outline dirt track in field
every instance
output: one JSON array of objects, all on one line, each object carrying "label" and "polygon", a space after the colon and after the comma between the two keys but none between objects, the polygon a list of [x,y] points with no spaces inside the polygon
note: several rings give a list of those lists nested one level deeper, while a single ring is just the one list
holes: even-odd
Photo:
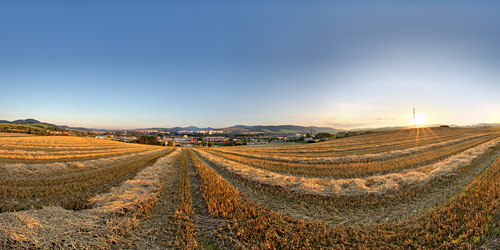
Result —
[{"label": "dirt track in field", "polygon": [[[159,198],[157,203],[148,216],[144,219],[127,239],[127,241],[121,244],[118,248],[133,249],[170,249],[175,248],[175,243],[174,245],[176,230],[174,223],[174,215],[176,208],[173,199],[176,187],[178,186],[181,174],[181,166],[182,158],[178,157],[172,172],[165,178],[163,190]],[[195,227],[195,235],[200,249],[219,249],[216,233],[224,221],[210,217],[201,192],[195,170],[188,155],[188,169],[192,193],[193,211],[194,209],[193,219]]]},{"label": "dirt track in field", "polygon": [[188,167],[191,186],[193,203],[193,211],[194,209],[193,219],[195,227],[195,231],[196,239],[198,243],[202,249],[219,249],[218,246],[219,243],[215,240],[217,237],[217,230],[222,226],[223,221],[219,219],[210,217],[209,213],[201,192],[199,182],[197,177],[196,172],[190,159],[188,154],[189,169]]},{"label": "dirt track in field", "polygon": [[174,194],[173,190],[175,190],[179,182],[180,176],[180,166],[182,158],[180,156],[176,161],[171,173],[166,175],[164,179],[164,186],[157,203],[151,211],[149,215],[144,219],[132,233],[126,242],[125,242],[118,248],[129,249],[168,249],[173,248],[175,237],[175,229],[173,223],[173,215],[176,209],[174,203],[172,202]]}]

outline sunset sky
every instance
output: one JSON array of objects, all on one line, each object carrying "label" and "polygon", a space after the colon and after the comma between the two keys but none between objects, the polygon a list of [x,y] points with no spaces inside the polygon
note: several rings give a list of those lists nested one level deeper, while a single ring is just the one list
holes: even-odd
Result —
[{"label": "sunset sky", "polygon": [[500,4],[493,1],[333,1],[184,1],[28,1],[2,1],[0,13],[0,120],[31,118],[62,125],[109,128],[170,127],[177,126],[224,127],[238,124],[253,125],[273,125],[284,124],[326,126],[338,128],[382,127],[412,124],[412,107],[430,124],[454,124],[461,125],[500,122]]}]

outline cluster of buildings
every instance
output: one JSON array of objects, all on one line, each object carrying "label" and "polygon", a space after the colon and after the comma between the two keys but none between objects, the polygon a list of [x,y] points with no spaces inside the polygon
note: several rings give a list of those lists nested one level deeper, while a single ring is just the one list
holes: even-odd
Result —
[{"label": "cluster of buildings", "polygon": [[47,134],[52,135],[73,135],[75,134],[71,131],[62,131],[52,130],[48,129],[47,132]]},{"label": "cluster of buildings", "polygon": [[164,145],[167,145],[169,141],[174,141],[175,146],[186,146],[190,147],[192,146],[201,145],[203,140],[206,144],[210,141],[211,141],[215,143],[228,143],[230,142],[230,138],[222,136],[197,137],[192,137],[185,135],[181,137],[168,137],[160,139],[158,140],[164,143]]},{"label": "cluster of buildings", "polygon": [[146,129],[144,130],[133,130],[131,131],[143,134],[154,134],[158,133],[165,134],[170,134],[170,132],[166,131],[161,131],[153,129]]},{"label": "cluster of buildings", "polygon": [[112,140],[125,142],[130,143],[135,142],[139,139],[137,137],[133,136],[123,136],[105,135],[96,135],[95,138],[100,139],[107,139]]},{"label": "cluster of buildings", "polygon": [[223,130],[184,130],[178,131],[172,134],[166,131],[161,131],[153,129],[146,129],[144,130],[120,131],[106,132],[96,131],[96,138],[103,139],[107,139],[131,143],[132,142],[139,142],[139,137],[143,135],[156,136],[158,140],[164,145],[172,145],[172,141],[175,146],[180,146],[191,147],[195,146],[208,145],[209,142],[213,142],[215,146],[248,145],[253,145],[286,142],[300,142],[311,143],[321,141],[305,134],[295,134],[286,136],[254,135],[233,135],[223,133]]},{"label": "cluster of buildings", "polygon": [[178,131],[177,134],[184,135],[194,134],[211,135],[219,135],[223,134],[223,130],[180,130],[182,131]]},{"label": "cluster of buildings", "polygon": [[[230,143],[230,138],[222,136],[217,136],[197,137],[193,137],[186,135],[182,136],[158,136],[158,141],[162,142],[163,145],[168,145],[168,141],[173,141],[176,146],[190,146],[201,145],[203,140],[207,143],[212,140],[214,143]],[[138,142],[138,137],[134,136],[116,136],[112,134],[101,134],[94,137],[100,139],[105,139],[125,142],[130,143],[134,142]]]},{"label": "cluster of buildings", "polygon": [[[201,137],[197,136],[180,135],[176,136],[158,136],[158,141],[162,142],[162,144],[166,146],[171,141],[173,141],[175,146],[182,146],[186,147],[201,146],[204,141],[206,146],[211,140],[216,145],[252,145],[267,144],[271,143],[292,141],[298,139],[293,137],[284,136],[269,138],[258,138],[248,137],[230,138],[226,136],[218,135],[205,136]],[[95,138],[112,140],[125,142],[129,143],[138,142],[138,137],[134,136],[118,136],[110,134],[102,134],[100,135],[96,135]]]}]

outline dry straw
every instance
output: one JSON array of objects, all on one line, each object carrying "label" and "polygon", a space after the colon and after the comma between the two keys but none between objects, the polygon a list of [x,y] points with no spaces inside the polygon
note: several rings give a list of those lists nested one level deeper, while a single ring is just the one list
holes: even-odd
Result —
[{"label": "dry straw", "polygon": [[440,162],[415,169],[401,172],[363,178],[336,179],[299,177],[277,173],[233,162],[220,157],[217,157],[201,150],[197,150],[204,158],[244,178],[263,184],[282,187],[288,190],[301,193],[325,196],[348,195],[381,194],[391,190],[395,190],[402,186],[423,184],[431,180],[450,173],[459,168],[468,165],[475,159],[500,142],[500,137],[485,143],[448,158]]},{"label": "dry straw", "polygon": [[153,165],[139,172],[134,179],[126,181],[120,186],[114,188],[108,193],[96,196],[90,201],[95,205],[93,209],[78,211],[65,210],[59,207],[45,207],[39,210],[31,210],[20,212],[12,212],[0,214],[0,249],[7,249],[105,249],[109,249],[133,228],[137,225],[137,217],[143,215],[155,204],[162,187],[162,179],[172,171],[173,160],[179,155],[180,149],[160,159]]},{"label": "dry straw", "polygon": [[311,157],[294,157],[271,155],[261,155],[250,153],[236,152],[232,152],[229,150],[219,150],[221,151],[235,155],[244,157],[277,161],[298,163],[313,164],[340,163],[353,161],[382,160],[396,157],[400,157],[430,150],[437,148],[455,144],[486,136],[483,134],[480,135],[472,136],[436,143],[404,149],[387,151],[387,152],[343,156]]},{"label": "dry straw", "polygon": [[70,169],[76,169],[97,168],[105,166],[114,163],[120,162],[124,162],[139,157],[155,153],[159,151],[163,150],[163,148],[154,148],[147,151],[131,153],[123,155],[99,158],[97,159],[82,161],[56,162],[46,163],[0,163],[0,170],[6,172],[9,176],[16,175],[35,175],[45,173]]}]

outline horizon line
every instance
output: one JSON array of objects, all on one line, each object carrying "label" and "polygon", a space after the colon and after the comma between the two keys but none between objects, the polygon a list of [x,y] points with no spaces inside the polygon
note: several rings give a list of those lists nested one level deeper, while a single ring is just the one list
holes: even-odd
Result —
[{"label": "horizon line", "polygon": [[[140,130],[153,129],[157,128],[164,129],[178,128],[195,127],[201,129],[205,128],[216,129],[220,129],[231,128],[237,126],[293,126],[308,127],[327,128],[345,130],[367,130],[372,129],[395,128],[412,128],[416,127],[412,124],[406,125],[401,125],[365,127],[354,127],[350,128],[340,127],[309,125],[283,124],[259,124],[255,125],[241,124],[237,124],[228,126],[220,127],[206,126],[190,125],[184,126],[180,125],[168,126],[155,126],[141,127],[129,128],[107,127],[90,126],[90,127],[79,125],[75,125],[57,124],[50,122],[41,121],[37,119],[33,118],[26,118],[24,119],[16,119],[11,121],[2,119],[0,119],[5,121],[10,122],[21,120],[28,120],[30,119],[38,121],[41,123],[45,123],[54,125],[59,126],[66,126],[72,128],[83,128],[91,130]],[[486,122],[480,122],[482,123],[468,124],[455,124],[439,123],[420,125],[415,128],[431,127],[435,127],[445,125],[452,127],[458,127],[477,126],[482,124],[487,125],[491,125],[500,124],[500,122],[494,122],[490,123]]]}]

